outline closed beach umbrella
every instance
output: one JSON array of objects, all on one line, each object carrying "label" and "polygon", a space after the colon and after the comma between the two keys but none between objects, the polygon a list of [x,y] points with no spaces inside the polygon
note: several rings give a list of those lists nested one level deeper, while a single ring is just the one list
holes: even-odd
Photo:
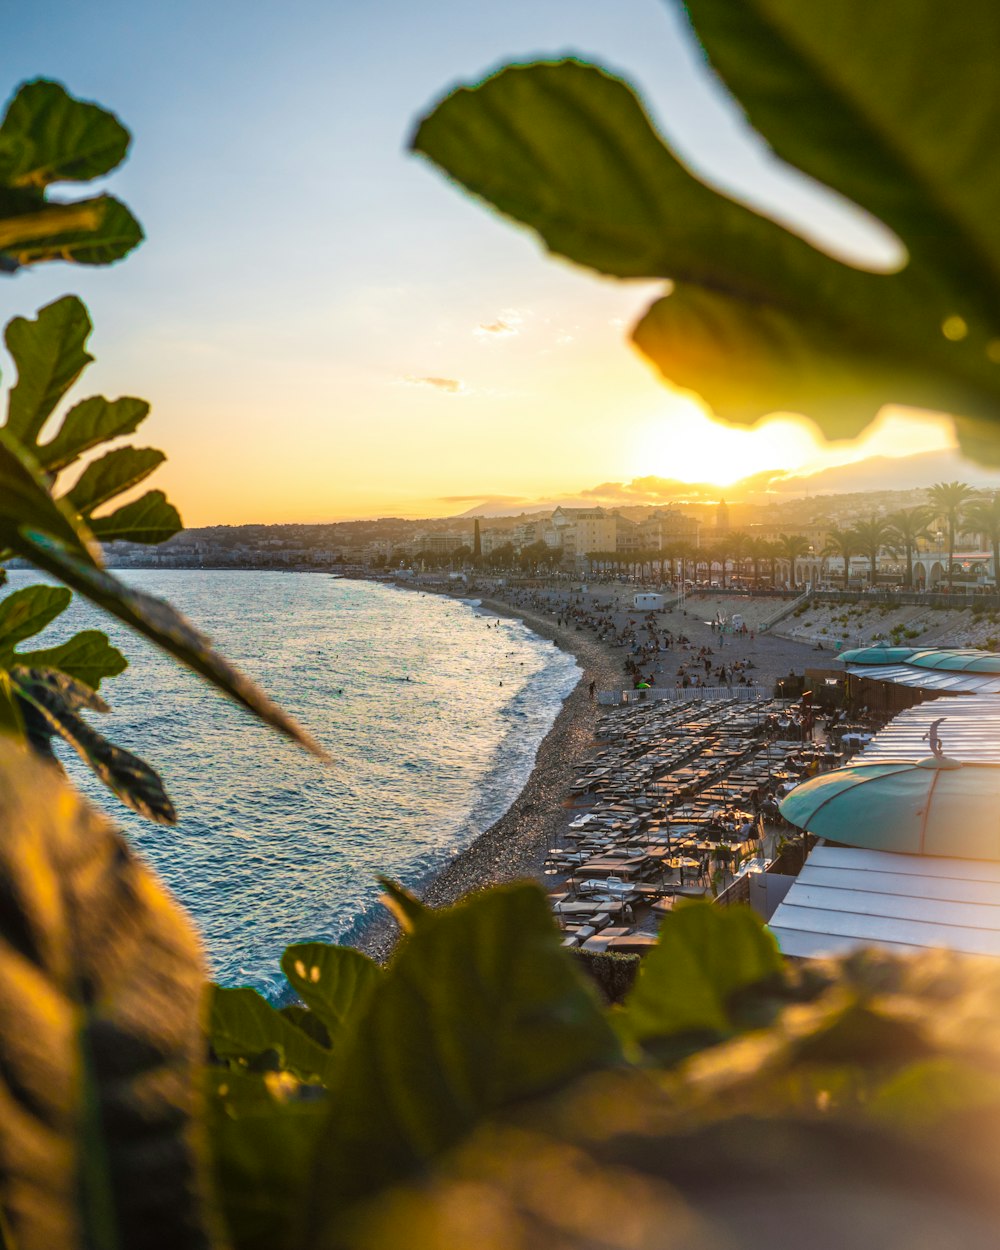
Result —
[{"label": "closed beach umbrella", "polygon": [[916,652],[914,648],[890,646],[885,647],[873,646],[842,651],[838,657],[847,664],[861,664],[880,665],[907,662]]},{"label": "closed beach umbrella", "polygon": [[781,814],[791,823],[814,834],[851,846],[893,852],[1000,861],[1000,765],[989,763],[960,763],[942,756],[932,756],[922,761],[859,763],[822,774],[796,787],[780,803]]}]

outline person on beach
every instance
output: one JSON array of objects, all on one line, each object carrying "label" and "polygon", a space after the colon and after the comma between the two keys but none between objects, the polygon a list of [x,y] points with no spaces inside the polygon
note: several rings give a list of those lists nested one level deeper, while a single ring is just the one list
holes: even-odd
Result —
[{"label": "person on beach", "polygon": [[593,701],[595,696],[596,684],[596,680],[592,680],[589,684],[589,690],[590,700]]}]

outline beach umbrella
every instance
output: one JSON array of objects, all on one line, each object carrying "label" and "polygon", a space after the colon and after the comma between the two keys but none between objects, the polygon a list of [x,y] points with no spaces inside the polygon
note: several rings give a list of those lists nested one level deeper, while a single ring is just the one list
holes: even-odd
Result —
[{"label": "beach umbrella", "polygon": [[898,646],[872,646],[847,650],[840,652],[839,659],[848,664],[877,665],[903,663],[916,653],[914,648]]},{"label": "beach umbrella", "polygon": [[780,803],[780,812],[789,822],[808,832],[851,846],[893,852],[1000,861],[1000,763],[961,763],[943,756],[931,756],[921,761],[857,763],[822,774],[797,786]]}]

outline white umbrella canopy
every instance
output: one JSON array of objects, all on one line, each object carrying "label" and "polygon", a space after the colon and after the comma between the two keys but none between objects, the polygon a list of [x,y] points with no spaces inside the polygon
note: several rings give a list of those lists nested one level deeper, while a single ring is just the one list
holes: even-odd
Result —
[{"label": "white umbrella canopy", "polygon": [[794,788],[780,804],[781,813],[791,823],[814,834],[850,846],[902,853],[1000,861],[1000,765],[991,763],[963,763],[936,754],[924,760],[853,764],[818,776]]}]

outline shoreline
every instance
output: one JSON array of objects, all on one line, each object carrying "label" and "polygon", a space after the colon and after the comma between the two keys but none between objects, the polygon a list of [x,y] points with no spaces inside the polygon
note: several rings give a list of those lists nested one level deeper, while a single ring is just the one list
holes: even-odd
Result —
[{"label": "shoreline", "polygon": [[[572,691],[564,699],[553,725],[540,743],[528,780],[505,813],[427,880],[418,893],[422,900],[433,907],[449,906],[465,896],[499,884],[528,879],[539,882],[545,855],[569,817],[564,804],[583,757],[595,746],[594,732],[600,706],[589,697],[589,682],[595,681],[599,690],[621,684],[620,668],[607,648],[585,631],[558,625],[539,614],[483,596],[480,607],[496,617],[519,620],[534,633],[573,655],[583,671]],[[390,956],[399,934],[394,919],[383,909],[350,944],[382,963]],[[470,593],[447,596],[421,586],[421,591],[467,600]]]}]

